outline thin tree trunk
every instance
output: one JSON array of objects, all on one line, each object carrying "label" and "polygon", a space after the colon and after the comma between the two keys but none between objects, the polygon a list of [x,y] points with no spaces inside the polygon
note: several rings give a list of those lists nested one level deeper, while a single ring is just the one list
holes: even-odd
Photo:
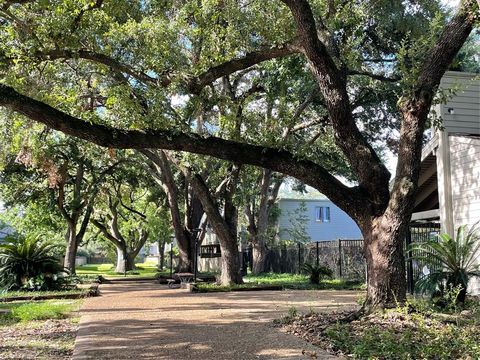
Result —
[{"label": "thin tree trunk", "polygon": [[244,282],[240,272],[240,260],[237,241],[236,234],[233,234],[229,225],[221,215],[218,208],[213,199],[208,188],[201,177],[198,175],[192,175],[191,180],[197,195],[202,203],[205,212],[219,240],[222,254],[222,270],[220,279],[221,285],[240,284]]},{"label": "thin tree trunk", "polygon": [[191,238],[183,223],[179,207],[179,190],[175,182],[169,162],[164,151],[155,152],[147,150],[141,150],[140,152],[146,156],[153,164],[152,171],[154,172],[157,182],[159,182],[167,196],[167,198],[171,215],[175,238],[179,252],[179,262],[177,268],[179,272],[193,272],[193,250],[191,244]]},{"label": "thin tree trunk", "polygon": [[68,272],[69,274],[74,275],[76,272],[75,267],[75,263],[78,245],[76,234],[76,230],[74,225],[69,225],[69,229],[67,230],[66,239],[66,248],[64,262],[64,267]]},{"label": "thin tree trunk", "polygon": [[163,270],[165,263],[165,241],[163,240],[164,241],[159,241],[158,245],[159,253],[159,269],[162,270]]}]

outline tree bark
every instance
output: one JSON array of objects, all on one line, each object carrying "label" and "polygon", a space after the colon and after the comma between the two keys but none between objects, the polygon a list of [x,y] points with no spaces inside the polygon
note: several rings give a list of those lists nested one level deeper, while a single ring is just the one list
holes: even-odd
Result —
[{"label": "tree bark", "polygon": [[404,236],[408,228],[409,219],[402,221],[401,217],[391,217],[387,215],[383,215],[365,223],[362,227],[362,231],[364,238],[364,251],[367,264],[367,297],[365,305],[368,310],[378,308],[389,307],[393,307],[404,302],[406,298],[406,290],[405,261],[403,253],[403,248]]},{"label": "tree bark", "polygon": [[203,206],[205,212],[213,229],[219,240],[222,254],[221,260],[222,266],[220,280],[221,285],[240,284],[244,282],[240,272],[240,256],[237,242],[236,233],[232,233],[232,229],[227,222],[221,215],[218,206],[213,199],[207,186],[199,175],[196,174],[191,176],[191,182],[193,187]]},{"label": "tree bark", "polygon": [[116,244],[117,260],[115,270],[115,272],[119,273],[123,273],[129,271],[131,271],[135,269],[135,258],[134,254],[128,252],[127,248],[126,248],[125,244]]},{"label": "tree bark", "polygon": [[193,272],[194,260],[194,248],[192,245],[192,235],[188,230],[183,222],[179,206],[179,190],[177,186],[168,160],[164,151],[155,152],[147,150],[140,150],[153,164],[155,179],[158,180],[164,191],[166,193],[172,220],[173,229],[179,252],[179,263],[176,269],[180,272]]},{"label": "tree bark", "polygon": [[64,262],[64,267],[70,275],[74,275],[76,272],[75,267],[75,263],[78,246],[77,238],[76,233],[76,228],[75,224],[70,224],[65,237],[66,239],[66,248]]},{"label": "tree bark", "polygon": [[267,235],[269,224],[269,212],[275,201],[278,195],[279,189],[282,183],[282,179],[277,179],[272,188],[272,178],[273,172],[269,169],[263,169],[260,189],[258,210],[256,214],[252,203],[252,208],[247,206],[246,213],[249,223],[248,228],[252,245],[252,256],[253,260],[252,273],[258,274],[266,271],[267,248],[266,244],[267,240]]},{"label": "tree bark", "polygon": [[165,242],[164,240],[158,242],[159,256],[159,269],[162,271],[165,265]]}]

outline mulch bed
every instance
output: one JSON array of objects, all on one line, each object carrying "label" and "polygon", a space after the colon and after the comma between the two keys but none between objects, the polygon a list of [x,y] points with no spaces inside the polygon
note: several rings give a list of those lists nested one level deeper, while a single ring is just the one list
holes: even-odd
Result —
[{"label": "mulch bed", "polygon": [[285,318],[275,322],[275,326],[279,326],[286,332],[302,338],[308,342],[321,348],[326,350],[331,353],[338,355],[343,355],[338,349],[334,348],[330,340],[324,336],[324,331],[330,326],[347,317],[353,313],[350,311],[341,311],[343,312],[319,313],[312,313],[312,314],[296,316],[292,318]]},{"label": "mulch bed", "polygon": [[26,324],[18,324],[0,327],[0,359],[10,360],[37,359],[57,359],[55,360],[71,359],[73,352],[75,338],[78,328],[78,324],[70,319],[62,319],[33,322]]}]

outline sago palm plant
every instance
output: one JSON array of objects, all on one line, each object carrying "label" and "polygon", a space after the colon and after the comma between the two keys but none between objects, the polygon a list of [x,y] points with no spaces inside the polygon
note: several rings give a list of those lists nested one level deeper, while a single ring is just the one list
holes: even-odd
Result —
[{"label": "sago palm plant", "polygon": [[28,287],[31,282],[41,278],[47,287],[52,283],[57,274],[63,271],[63,267],[59,263],[57,258],[53,255],[57,246],[50,243],[44,242],[38,239],[17,239],[5,244],[0,244],[0,288],[7,289],[18,289]]},{"label": "sago palm plant", "polygon": [[313,265],[308,263],[304,263],[302,267],[302,271],[308,275],[310,280],[310,283],[315,284],[319,284],[321,280],[325,277],[330,277],[334,274],[333,273],[331,269],[325,266]]},{"label": "sago palm plant", "polygon": [[439,291],[443,295],[444,291],[456,288],[460,289],[457,299],[457,303],[464,303],[466,295],[468,282],[473,277],[480,276],[480,267],[477,259],[480,254],[480,243],[476,224],[468,230],[465,225],[458,228],[455,239],[447,234],[442,234],[438,235],[438,241],[429,241],[422,243],[413,244],[409,250],[410,254],[421,254],[410,257],[423,263],[429,268],[427,272],[423,274],[416,284],[416,288],[422,292],[432,294]]}]

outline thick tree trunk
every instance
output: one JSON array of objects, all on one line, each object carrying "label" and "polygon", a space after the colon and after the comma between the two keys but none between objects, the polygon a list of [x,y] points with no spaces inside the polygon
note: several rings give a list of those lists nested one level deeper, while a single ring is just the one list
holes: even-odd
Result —
[{"label": "thick tree trunk", "polygon": [[404,302],[406,297],[406,288],[405,261],[403,251],[403,245],[406,232],[408,229],[408,218],[403,220],[398,216],[393,217],[388,216],[388,212],[380,217],[375,218],[367,224],[362,227],[365,244],[365,256],[367,264],[367,298],[364,306],[369,309],[388,307],[393,307]]},{"label": "thick tree trunk", "polygon": [[130,271],[135,269],[134,258],[135,260],[135,254],[129,253],[124,245],[116,245],[117,258],[115,272],[119,273],[123,273],[127,271]]},{"label": "thick tree trunk", "polygon": [[264,243],[260,241],[254,241],[256,242],[252,242],[252,256],[253,260],[252,271],[253,274],[258,274],[262,273],[266,271],[266,267],[267,251],[266,247]]},{"label": "thick tree trunk", "polygon": [[240,272],[240,255],[238,249],[238,245],[235,239],[229,238],[229,241],[221,241],[220,244],[222,256],[221,259],[221,268],[220,283],[223,285],[239,284],[243,283],[243,278]]}]

